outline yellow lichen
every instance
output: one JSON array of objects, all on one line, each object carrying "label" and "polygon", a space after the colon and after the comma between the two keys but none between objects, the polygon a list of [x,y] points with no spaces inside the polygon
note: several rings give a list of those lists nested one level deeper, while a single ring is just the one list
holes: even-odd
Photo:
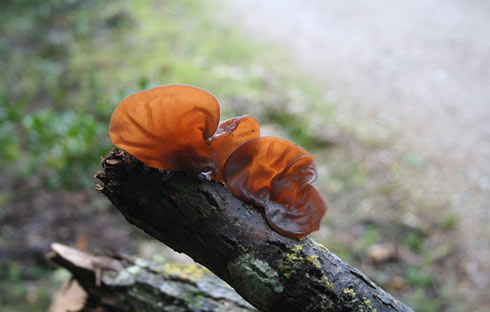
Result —
[{"label": "yellow lichen", "polygon": [[298,244],[296,245],[292,248],[293,253],[294,252],[297,253],[301,251],[302,251],[303,247],[303,246]]},{"label": "yellow lichen", "polygon": [[302,250],[304,246],[297,244],[287,253],[286,258],[282,260],[279,266],[284,276],[288,279],[290,278],[292,274],[296,271],[300,259],[299,254]]},{"label": "yellow lichen", "polygon": [[323,273],[321,281],[331,290],[334,290],[334,284],[328,280],[328,279]]},{"label": "yellow lichen", "polygon": [[191,264],[177,264],[167,263],[156,268],[157,272],[158,272],[164,275],[171,275],[179,278],[196,281],[200,280],[206,275],[210,274],[209,270],[203,267],[197,265]]},{"label": "yellow lichen", "polygon": [[364,303],[368,308],[372,310],[372,304],[370,300],[368,299],[364,299]]},{"label": "yellow lichen", "polygon": [[321,265],[318,259],[318,256],[314,255],[312,256],[311,256],[305,259],[309,262],[312,263],[315,268],[319,270],[321,270]]},{"label": "yellow lichen", "polygon": [[356,298],[355,297],[355,293],[354,290],[353,290],[349,288],[345,288],[342,290],[343,296],[344,294],[347,298],[352,299]]},{"label": "yellow lichen", "polygon": [[326,252],[329,252],[328,248],[327,248],[321,244],[318,243],[313,240],[310,241],[316,246],[322,249]]}]

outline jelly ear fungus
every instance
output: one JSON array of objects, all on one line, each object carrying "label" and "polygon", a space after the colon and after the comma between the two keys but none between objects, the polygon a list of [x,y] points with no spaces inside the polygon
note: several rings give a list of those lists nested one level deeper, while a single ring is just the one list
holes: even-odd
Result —
[{"label": "jelly ear fungus", "polygon": [[202,89],[185,85],[167,85],[135,93],[123,100],[117,107],[112,116],[110,126],[110,137],[114,145],[124,150],[150,167],[159,168],[167,170],[186,170],[194,172],[211,172],[214,179],[222,181],[221,170],[230,153],[241,144],[260,135],[258,122],[250,116],[237,117],[220,123],[220,106],[216,98],[210,93]]},{"label": "jelly ear fungus", "polygon": [[293,237],[303,237],[319,229],[321,221],[327,210],[327,205],[323,197],[317,188],[311,185],[317,177],[316,169],[313,156],[300,147],[289,141],[278,137],[260,137],[244,143],[231,154],[225,164],[223,174],[225,183],[235,196],[260,206],[264,207],[267,220],[271,227],[281,234]]}]

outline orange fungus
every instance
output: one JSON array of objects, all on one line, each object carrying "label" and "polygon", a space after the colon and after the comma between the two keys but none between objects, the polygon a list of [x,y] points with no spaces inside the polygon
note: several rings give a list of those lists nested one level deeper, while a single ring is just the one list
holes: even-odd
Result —
[{"label": "orange fungus", "polygon": [[211,171],[214,178],[220,181],[222,167],[226,159],[233,150],[245,141],[259,136],[258,122],[254,118],[247,116],[238,117],[219,123],[220,115],[220,107],[216,98],[208,92],[202,89],[185,85],[168,85],[139,92],[128,97],[119,104],[112,115],[110,127],[110,137],[114,145],[124,150],[150,167],[159,168],[167,170],[187,170],[195,172],[206,172]]},{"label": "orange fungus", "polygon": [[[230,154],[242,144],[252,139],[257,138],[260,134],[258,121],[250,116],[243,116],[239,117],[235,117],[224,121],[220,123],[217,131],[210,140],[213,148],[214,157],[218,163],[218,167],[222,169]],[[214,172],[213,175],[214,179],[223,183],[222,170],[220,170],[215,174]]]},{"label": "orange fungus", "polygon": [[317,188],[311,185],[317,177],[313,156],[300,147],[287,140],[276,137],[260,137],[258,121],[249,116],[236,117],[220,122],[220,107],[216,98],[206,90],[186,85],[168,85],[136,93],[123,100],[117,107],[112,116],[110,126],[110,137],[114,145],[124,150],[150,167],[172,170],[186,170],[194,172],[210,172],[212,179],[225,183],[234,195],[242,199],[264,207],[267,220],[273,229],[282,234],[293,237],[303,237],[319,229],[321,221],[327,210],[327,205]]},{"label": "orange fungus", "polygon": [[327,210],[326,202],[317,188],[311,185],[317,177],[313,156],[300,147],[289,141],[278,137],[261,137],[249,141],[243,144],[230,155],[225,164],[223,174],[225,183],[234,195],[242,199],[264,207],[267,220],[273,229],[282,234],[293,237],[303,237],[310,233],[319,229],[321,221]]}]

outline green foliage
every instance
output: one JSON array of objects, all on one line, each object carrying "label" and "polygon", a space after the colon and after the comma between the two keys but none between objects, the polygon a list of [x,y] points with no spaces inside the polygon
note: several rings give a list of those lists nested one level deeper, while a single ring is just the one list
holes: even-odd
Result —
[{"label": "green foliage", "polygon": [[422,268],[411,267],[407,267],[405,271],[405,276],[406,280],[408,283],[418,287],[427,287],[432,286],[433,282],[431,275]]},{"label": "green foliage", "polygon": [[[422,289],[416,289],[412,295],[408,300],[407,303],[417,311],[424,312],[434,312],[443,311],[441,302],[440,304],[437,299],[432,296],[428,296],[428,294]],[[454,310],[457,311],[459,310]]]},{"label": "green foliage", "polygon": [[[92,178],[100,159],[110,148],[107,130],[112,110],[122,98],[136,91],[158,85],[177,82],[197,85],[212,90],[221,99],[237,92],[251,95],[260,93],[261,87],[254,74],[245,69],[252,58],[254,46],[235,36],[232,31],[217,24],[197,12],[203,13],[204,5],[200,0],[178,1],[166,1],[163,10],[159,1],[149,1],[142,5],[139,1],[105,3],[97,0],[87,1],[50,0],[26,2],[8,1],[3,3],[4,10],[0,15],[5,22],[0,31],[5,35],[0,42],[0,51],[5,62],[0,78],[4,82],[0,90],[0,168],[15,175],[21,173],[26,177],[36,176],[41,178],[45,185],[52,187],[92,187]],[[8,14],[16,11],[23,14]]]},{"label": "green foliage", "polygon": [[426,238],[422,233],[418,232],[409,231],[404,234],[404,235],[402,239],[402,243],[403,243],[415,251],[420,251],[422,247],[422,245],[425,241]]},{"label": "green foliage", "polygon": [[52,290],[59,286],[64,282],[68,280],[69,276],[65,270],[60,269],[53,272],[47,271],[44,267],[37,265],[22,265],[17,262],[10,262],[0,270],[0,292],[3,296],[0,296],[0,312],[19,311],[32,312],[45,311],[51,300],[53,294]]},{"label": "green foliage", "polygon": [[380,229],[374,225],[370,225],[365,231],[362,236],[359,240],[357,246],[356,250],[357,248],[361,253],[365,253],[368,248],[373,245],[379,242],[380,236]]},{"label": "green foliage", "polygon": [[458,216],[457,216],[453,214],[448,214],[443,217],[441,221],[441,227],[446,230],[449,230],[454,229],[458,222]]},{"label": "green foliage", "polygon": [[16,139],[16,125],[21,119],[25,103],[20,102],[13,105],[9,103],[5,95],[0,95],[0,147],[0,163],[7,163],[16,160],[20,154]]},{"label": "green foliage", "polygon": [[27,176],[37,175],[44,178],[46,185],[53,187],[63,186],[67,188],[77,186],[89,187],[93,183],[88,172],[92,169],[99,158],[111,147],[107,137],[107,121],[99,121],[91,114],[86,112],[67,109],[59,113],[52,109],[44,109],[30,114],[26,112],[24,102],[10,103],[3,98],[0,108],[0,143],[2,147],[0,154],[1,166],[8,168],[14,165],[15,169]]},{"label": "green foliage", "polygon": [[40,174],[47,171],[54,172],[48,175],[47,181],[50,186],[71,186],[78,185],[88,187],[92,185],[93,181],[87,173],[93,168],[93,164],[105,154],[110,146],[107,136],[107,125],[99,122],[91,114],[69,110],[57,114],[51,110],[43,110],[34,114],[29,115],[22,119],[24,142],[24,151],[29,157],[26,161],[26,165],[23,169],[27,175]]},{"label": "green foliage", "polygon": [[309,123],[308,118],[302,115],[295,114],[285,111],[269,111],[267,114],[268,119],[275,123],[279,124],[283,128],[287,131],[288,136],[290,137],[292,141],[306,149],[312,151],[318,149],[324,148],[329,146],[329,143],[324,137],[315,135],[308,127]]},{"label": "green foliage", "polygon": [[423,267],[418,267],[408,266],[405,270],[405,279],[413,291],[407,299],[407,303],[409,304],[418,311],[429,312],[441,311],[441,305],[440,298],[434,295],[433,289],[434,285],[434,279],[430,272]]}]

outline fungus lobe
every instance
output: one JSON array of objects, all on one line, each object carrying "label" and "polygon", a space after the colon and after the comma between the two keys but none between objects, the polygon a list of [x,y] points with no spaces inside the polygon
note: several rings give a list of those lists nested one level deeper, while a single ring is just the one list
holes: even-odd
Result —
[{"label": "fungus lobe", "polygon": [[207,91],[187,85],[168,85],[136,93],[123,100],[115,110],[111,118],[110,135],[113,144],[122,149],[149,166],[169,170],[186,170],[194,172],[211,172],[211,178],[224,183],[237,197],[264,207],[266,217],[272,228],[284,235],[295,237],[302,237],[319,229],[320,223],[328,208],[319,190],[310,184],[316,179],[316,171],[313,156],[306,151],[288,140],[275,137],[260,137],[259,124],[254,118],[247,116],[236,117],[220,122],[220,106],[215,97]]},{"label": "fungus lobe", "polygon": [[128,97],[119,104],[112,115],[110,126],[110,137],[114,145],[124,150],[150,167],[159,168],[167,170],[187,170],[195,172],[206,172],[211,171],[214,178],[221,181],[221,169],[226,159],[235,148],[246,141],[259,136],[259,126],[257,121],[249,116],[236,117],[220,123],[220,107],[216,98],[210,93],[202,89],[185,85],[167,85],[139,92]]},{"label": "fungus lobe", "polygon": [[317,188],[310,184],[316,180],[317,175],[313,156],[300,147],[289,141],[278,137],[261,137],[250,140],[243,144],[230,155],[225,164],[223,174],[225,183],[234,195],[242,199],[264,207],[267,220],[272,228],[283,235],[294,237],[302,237],[319,229],[321,221],[327,210],[327,205],[323,197]]},{"label": "fungus lobe", "polygon": [[[242,144],[252,139],[256,138],[260,135],[259,124],[252,116],[243,116],[231,118],[220,123],[218,128],[214,135],[209,139],[213,148],[213,155],[218,163],[218,168],[222,168],[230,154]],[[220,182],[223,182],[222,170],[218,170],[218,172],[213,172],[212,178]]]}]

